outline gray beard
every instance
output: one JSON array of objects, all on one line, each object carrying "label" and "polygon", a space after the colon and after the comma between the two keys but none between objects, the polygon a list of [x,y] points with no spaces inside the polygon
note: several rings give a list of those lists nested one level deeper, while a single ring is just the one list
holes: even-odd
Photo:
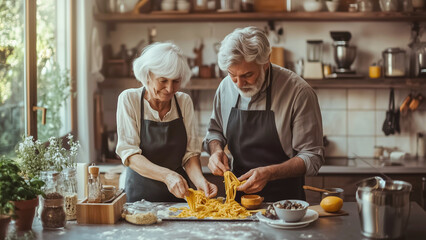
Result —
[{"label": "gray beard", "polygon": [[265,71],[262,66],[260,72],[258,79],[257,77],[257,79],[255,84],[246,86],[242,89],[238,88],[236,84],[234,85],[236,86],[238,91],[243,97],[250,98],[252,97],[260,91],[265,80]]}]

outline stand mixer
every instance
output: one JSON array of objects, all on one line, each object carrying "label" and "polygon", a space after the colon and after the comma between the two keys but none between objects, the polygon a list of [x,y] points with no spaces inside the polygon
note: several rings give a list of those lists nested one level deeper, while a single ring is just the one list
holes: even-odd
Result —
[{"label": "stand mixer", "polygon": [[350,46],[349,42],[351,38],[351,33],[346,31],[331,31],[330,34],[333,40],[334,40],[333,44],[334,50],[334,58],[337,66],[335,67],[334,72],[330,77],[334,78],[341,77],[363,77],[356,74],[356,72],[350,68],[351,64],[355,61],[357,46]]}]

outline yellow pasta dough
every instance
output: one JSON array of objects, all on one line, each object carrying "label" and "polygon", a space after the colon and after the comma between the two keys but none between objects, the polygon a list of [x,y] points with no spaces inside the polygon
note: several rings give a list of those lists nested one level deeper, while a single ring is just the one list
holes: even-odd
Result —
[{"label": "yellow pasta dough", "polygon": [[224,173],[224,179],[226,195],[226,200],[224,204],[222,198],[210,199],[206,197],[203,191],[197,190],[189,189],[190,195],[186,199],[187,203],[188,201],[189,208],[185,207],[179,208],[170,208],[171,211],[175,211],[182,210],[182,212],[175,217],[181,218],[192,217],[192,216],[196,217],[200,219],[204,218],[209,217],[216,219],[232,219],[245,218],[251,215],[247,210],[235,201],[236,189],[239,185],[243,184],[245,181],[241,182],[237,179],[233,173],[229,171]]}]

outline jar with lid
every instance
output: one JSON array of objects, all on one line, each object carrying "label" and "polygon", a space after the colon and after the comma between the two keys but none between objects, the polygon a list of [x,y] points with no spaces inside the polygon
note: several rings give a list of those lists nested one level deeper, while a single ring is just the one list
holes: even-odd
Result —
[{"label": "jar with lid", "polygon": [[357,0],[358,8],[359,11],[362,12],[372,12],[373,10],[373,4],[372,0]]},{"label": "jar with lid", "polygon": [[100,203],[102,199],[102,195],[101,188],[102,186],[100,182],[99,175],[99,167],[95,166],[90,166],[88,170],[89,170],[90,177],[88,180],[88,202],[91,203]]},{"label": "jar with lid", "polygon": [[66,216],[64,207],[63,186],[63,182],[61,176],[58,172],[54,171],[49,171],[41,173],[41,178],[45,183],[43,190],[46,196],[42,200],[42,207],[40,216],[43,228],[50,229],[56,229],[65,227],[66,221]]},{"label": "jar with lid", "polygon": [[76,170],[73,168],[67,168],[62,172],[63,176],[64,184],[64,190],[63,192],[65,205],[66,219],[69,220],[75,220],[76,218],[76,208],[78,199],[77,194],[77,187]]},{"label": "jar with lid", "polygon": [[406,65],[405,61],[406,55],[405,50],[398,48],[389,48],[387,49],[386,49],[382,52],[384,68],[384,76],[387,77],[402,77],[406,76]]}]

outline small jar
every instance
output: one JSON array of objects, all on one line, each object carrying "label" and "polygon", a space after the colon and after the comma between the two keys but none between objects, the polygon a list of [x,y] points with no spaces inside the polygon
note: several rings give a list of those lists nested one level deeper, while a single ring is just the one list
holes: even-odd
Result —
[{"label": "small jar", "polygon": [[63,194],[64,194],[65,209],[66,215],[67,220],[75,220],[76,218],[76,210],[78,198],[77,195],[77,187],[76,170],[73,168],[67,168],[62,172],[63,176],[64,188]]},{"label": "small jar", "polygon": [[88,203],[100,203],[102,199],[101,186],[102,186],[100,182],[99,175],[99,167],[95,166],[90,166],[89,169],[90,177],[88,180]]},{"label": "small jar", "polygon": [[115,186],[111,185],[103,185],[101,190],[102,196],[102,202],[107,202],[111,200],[115,197],[116,190]]},{"label": "small jar", "polygon": [[64,199],[62,195],[58,193],[48,193],[45,198],[43,202],[43,207],[41,215],[41,219],[42,225],[44,229],[57,229],[64,228],[66,224],[66,215],[64,205]]},{"label": "small jar", "polygon": [[369,67],[369,77],[372,79],[376,79],[381,77],[381,67],[377,65],[373,64],[373,65]]}]

